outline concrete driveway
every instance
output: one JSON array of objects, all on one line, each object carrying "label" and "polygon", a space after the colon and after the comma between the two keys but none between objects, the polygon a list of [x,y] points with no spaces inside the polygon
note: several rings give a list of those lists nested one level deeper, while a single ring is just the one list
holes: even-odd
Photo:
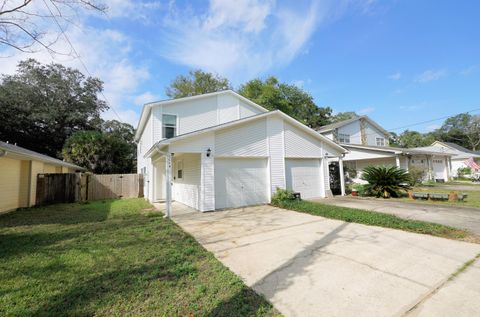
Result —
[{"label": "concrete driveway", "polygon": [[[256,291],[264,295],[281,312],[286,316],[403,316],[411,314],[417,316],[441,316],[480,315],[479,299],[478,272],[468,269],[449,283],[448,278],[460,267],[480,253],[480,245],[409,233],[401,231],[337,221],[267,206],[262,206],[216,212],[200,213],[175,205],[173,220],[193,236],[207,249]],[[463,279],[471,282],[469,293],[458,293],[458,288],[464,285]],[[430,305],[435,300],[442,301],[442,311],[436,310],[437,304]],[[476,276],[466,276],[472,272],[476,272]]]},{"label": "concrete driveway", "polygon": [[466,207],[461,207],[446,205],[414,203],[406,202],[395,200],[388,200],[371,198],[353,197],[346,197],[336,196],[335,198],[314,200],[321,203],[344,207],[356,208],[385,213],[393,214],[402,218],[419,220],[437,223],[467,230],[473,233],[480,235],[480,208]]}]

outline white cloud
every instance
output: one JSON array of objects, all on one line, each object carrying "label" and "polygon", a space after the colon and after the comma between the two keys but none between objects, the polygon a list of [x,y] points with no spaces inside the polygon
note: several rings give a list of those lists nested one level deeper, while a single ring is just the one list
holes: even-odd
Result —
[{"label": "white cloud", "polygon": [[122,122],[131,124],[134,128],[136,128],[138,124],[139,118],[139,113],[133,110],[127,109],[115,109],[115,112],[111,109],[110,109],[105,112],[102,114],[103,119],[108,120],[119,120],[119,117],[120,118]]},{"label": "white cloud", "polygon": [[396,80],[394,81],[401,79],[401,75],[402,76],[400,72],[395,72],[397,73],[394,73],[388,76],[387,78],[392,80]]},{"label": "white cloud", "polygon": [[[128,102],[132,100],[140,84],[148,79],[150,75],[147,67],[135,65],[130,58],[131,46],[128,37],[123,33],[110,29],[97,29],[77,22],[76,27],[71,27],[66,30],[67,35],[81,59],[76,58],[65,38],[61,37],[51,48],[62,54],[53,54],[43,50],[29,54],[19,52],[9,48],[0,50],[0,55],[9,57],[0,59],[0,71],[5,74],[13,74],[19,61],[29,58],[33,58],[42,63],[60,63],[66,66],[76,68],[86,75],[89,75],[83,66],[83,62],[92,76],[100,78],[104,83],[104,94],[110,106],[114,108],[126,122],[132,122],[132,118],[138,117],[138,115],[133,115],[132,111],[127,109]],[[111,109],[108,113],[101,114],[105,118],[113,118],[118,119]],[[55,29],[51,29],[47,36],[52,37],[59,32]],[[105,99],[101,94],[98,98]]]},{"label": "white cloud", "polygon": [[139,106],[143,106],[145,103],[152,102],[159,100],[160,97],[148,91],[139,95],[134,98],[134,103]]},{"label": "white cloud", "polygon": [[434,130],[438,129],[442,126],[438,124],[431,124],[433,125],[426,126],[424,130],[426,132],[430,132]]},{"label": "white cloud", "polygon": [[415,82],[422,83],[426,83],[432,81],[438,80],[446,76],[447,74],[445,70],[443,69],[439,69],[441,70],[427,70],[420,74],[415,78]]},{"label": "white cloud", "polygon": [[189,7],[179,8],[172,4],[168,15],[164,21],[162,38],[163,44],[160,48],[161,55],[176,63],[215,72],[238,81],[261,74],[274,67],[280,67],[289,63],[298,55],[306,52],[306,47],[318,25],[335,19],[344,11],[350,1],[324,1],[314,0],[293,5],[276,3],[272,0],[268,1],[250,0],[229,1],[211,0],[207,10],[199,12]]},{"label": "white cloud", "polygon": [[478,69],[479,65],[474,65],[469,67],[468,67],[464,69],[461,72],[460,70],[460,74],[466,76],[470,75],[476,71]]},{"label": "white cloud", "polygon": [[373,107],[367,107],[360,109],[356,112],[361,115],[365,115],[374,111],[376,109]]}]

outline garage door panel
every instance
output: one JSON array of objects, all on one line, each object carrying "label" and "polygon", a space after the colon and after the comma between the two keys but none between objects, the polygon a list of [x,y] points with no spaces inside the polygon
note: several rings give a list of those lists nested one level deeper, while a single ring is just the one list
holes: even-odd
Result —
[{"label": "garage door panel", "polygon": [[320,166],[320,159],[286,159],[285,170],[286,168],[286,183],[287,189],[302,193],[301,194],[302,198],[321,197],[322,182]]},{"label": "garage door panel", "polygon": [[444,172],[445,164],[443,159],[436,158],[432,160],[433,169],[434,173],[434,178],[437,179],[444,179],[445,177]]},{"label": "garage door panel", "polygon": [[267,203],[268,201],[267,159],[243,159],[215,159],[215,191],[216,209],[230,208]]}]

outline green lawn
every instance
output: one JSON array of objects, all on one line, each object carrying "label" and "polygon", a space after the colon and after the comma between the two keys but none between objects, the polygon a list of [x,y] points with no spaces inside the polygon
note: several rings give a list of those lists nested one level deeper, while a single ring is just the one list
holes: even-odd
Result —
[{"label": "green lawn", "polygon": [[191,313],[195,316],[275,316],[280,315],[265,299],[255,293],[192,238],[171,221],[164,218],[142,199],[130,199],[79,204],[62,204],[22,210],[0,216],[0,316],[91,316],[95,315],[110,316],[187,316]]},{"label": "green lawn", "polygon": [[329,218],[341,220],[348,222],[359,223],[369,225],[396,229],[418,233],[453,239],[466,240],[470,240],[470,234],[466,231],[438,224],[421,221],[403,219],[393,215],[364,210],[328,205],[315,202],[305,201],[285,201],[275,205],[279,207],[296,211]]}]

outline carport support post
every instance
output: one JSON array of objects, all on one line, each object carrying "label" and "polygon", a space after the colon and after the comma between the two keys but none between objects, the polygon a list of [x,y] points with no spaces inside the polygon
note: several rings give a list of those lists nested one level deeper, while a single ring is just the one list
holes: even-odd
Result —
[{"label": "carport support post", "polygon": [[166,217],[170,218],[172,213],[172,157],[173,153],[168,153],[167,152],[165,161],[166,163],[165,173],[166,191]]},{"label": "carport support post", "polygon": [[343,158],[341,157],[340,156],[338,160],[339,166],[339,171],[341,190],[341,195],[344,196],[345,196],[345,178],[343,164]]},{"label": "carport support post", "polygon": [[396,155],[396,167],[399,168],[401,167],[400,160],[400,156],[398,155]]}]

